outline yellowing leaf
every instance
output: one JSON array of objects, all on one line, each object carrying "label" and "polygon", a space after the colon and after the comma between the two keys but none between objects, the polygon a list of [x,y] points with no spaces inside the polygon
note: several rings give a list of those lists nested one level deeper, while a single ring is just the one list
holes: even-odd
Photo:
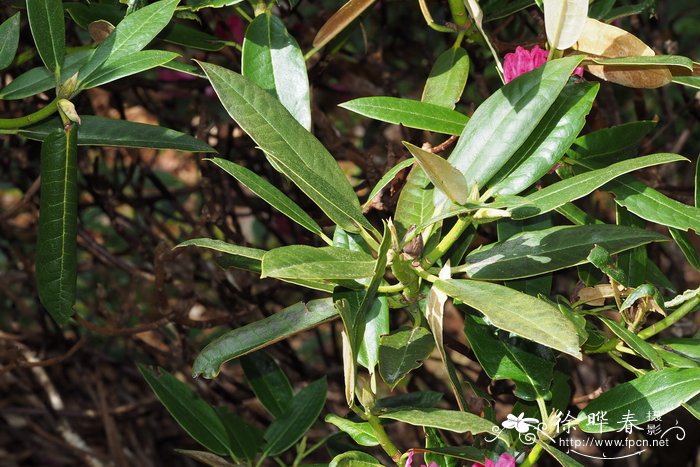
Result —
[{"label": "yellowing leaf", "polygon": [[373,4],[375,0],[350,0],[345,4],[339,10],[328,19],[318,32],[313,42],[313,47],[318,48],[323,46],[331,40],[364,12],[369,6]]},{"label": "yellowing leaf", "polygon": [[586,21],[588,10],[588,0],[544,0],[544,5],[545,25],[548,41],[551,47],[562,50],[571,47],[579,38],[583,32]]},{"label": "yellowing leaf", "polygon": [[[640,56],[651,56],[655,55],[654,51],[638,38],[632,34],[619,28],[593,19],[588,17],[582,34],[573,48],[584,53],[607,58],[614,58]],[[664,66],[653,67],[643,66],[638,67],[620,66],[588,65],[587,69],[590,73],[602,79],[629,87],[640,88],[656,88],[669,83],[672,79],[672,75],[668,68]]]}]

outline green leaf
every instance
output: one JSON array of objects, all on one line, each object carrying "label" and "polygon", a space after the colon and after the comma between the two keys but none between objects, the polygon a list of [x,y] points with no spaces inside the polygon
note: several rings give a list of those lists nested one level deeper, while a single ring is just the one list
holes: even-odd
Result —
[{"label": "green leaf", "polygon": [[549,454],[561,465],[564,467],[585,467],[566,454],[547,443],[538,440],[537,443],[540,446]]},{"label": "green leaf", "polygon": [[65,27],[62,0],[26,0],[27,12],[29,23],[36,46],[38,52],[42,60],[48,69],[58,78],[63,64],[65,52]]},{"label": "green leaf", "polygon": [[247,28],[243,45],[241,68],[244,76],[278,99],[294,118],[307,130],[311,130],[311,116],[309,86],[305,60],[297,42],[287,31],[283,22],[268,11],[255,17]]},{"label": "green leaf", "polygon": [[376,196],[383,189],[395,178],[397,174],[414,163],[416,159],[410,158],[397,164],[385,173],[382,177],[377,183],[368,196],[366,201],[363,207],[367,206]]},{"label": "green leaf", "polygon": [[443,396],[441,393],[433,391],[416,391],[388,397],[377,400],[375,407],[384,409],[407,408],[431,408],[440,402]]},{"label": "green leaf", "polygon": [[254,248],[245,247],[227,243],[223,241],[205,238],[198,238],[185,241],[176,246],[176,248],[192,246],[214,250],[226,254],[220,259],[219,264],[226,268],[231,267],[247,270],[260,273],[262,269],[261,264],[262,258],[267,251]]},{"label": "green leaf", "polygon": [[700,76],[674,76],[672,82],[678,84],[692,88],[696,89],[700,89]]},{"label": "green leaf", "polygon": [[268,354],[263,351],[259,351],[245,355],[241,359],[241,364],[247,380],[253,391],[262,404],[274,417],[279,418],[283,417],[288,409],[294,395],[292,389],[291,385],[285,374],[275,361]]},{"label": "green leaf", "polygon": [[92,80],[96,73],[102,73],[101,69],[108,68],[121,58],[130,56],[142,50],[167,26],[174,13],[179,0],[161,0],[142,8],[127,16],[116,25],[115,29],[95,50],[89,61],[80,71],[78,79],[81,85]]},{"label": "green leaf", "polygon": [[264,256],[262,262],[262,277],[271,277],[295,279],[353,279],[369,277],[373,276],[376,261],[370,256],[365,253],[334,247],[317,248],[303,245],[294,245],[274,249],[267,252]]},{"label": "green leaf", "polygon": [[359,451],[348,451],[334,457],[328,465],[328,467],[380,467],[383,465],[369,454]]},{"label": "green leaf", "polygon": [[[215,152],[217,151],[202,141],[184,133],[159,126],[84,114],[81,118],[82,122],[77,132],[77,145],[82,146],[107,146],[141,148],[170,149],[192,152]],[[52,132],[63,127],[59,119],[53,119],[22,129],[20,134],[28,138],[42,141]]]},{"label": "green leaf", "polygon": [[564,88],[542,120],[528,138],[494,177],[491,182],[491,191],[494,195],[517,194],[524,190],[543,177],[563,156],[585,124],[586,115],[589,113],[599,88],[599,83],[569,83]]},{"label": "green leaf", "polygon": [[596,245],[591,251],[588,256],[587,259],[591,264],[608,276],[623,285],[628,285],[629,281],[624,271],[617,266],[615,260],[609,252],[599,245]]},{"label": "green leaf", "polygon": [[579,137],[574,142],[568,153],[572,158],[582,161],[595,168],[600,168],[636,155],[637,150],[643,138],[656,127],[656,121],[638,121],[602,129]]},{"label": "green leaf", "polygon": [[409,174],[399,196],[394,218],[400,235],[405,234],[413,225],[417,226],[421,226],[427,223],[433,216],[434,210],[433,197],[434,189],[427,186],[431,183],[424,171],[420,166],[414,165]]},{"label": "green leaf", "polygon": [[483,318],[466,314],[464,330],[470,345],[483,369],[492,380],[510,379],[516,383],[515,396],[527,400],[534,400],[538,397],[547,397],[553,376],[553,370],[554,364],[509,343],[501,340],[493,334],[493,328],[489,328]]},{"label": "green leaf", "polygon": [[[462,133],[448,160],[454,166],[467,177],[467,184],[482,187],[493,177],[527,139],[548,111],[568,81],[569,77],[582,58],[577,56],[550,61],[545,65],[515,79],[497,91],[482,104],[476,111]],[[436,191],[435,198],[436,210],[441,211],[446,198]]]},{"label": "green leaf", "polygon": [[410,329],[401,329],[381,337],[379,351],[379,363],[380,373],[384,381],[393,389],[410,371],[421,366],[423,360],[429,356],[434,347],[434,341],[429,330],[422,327],[418,327]]},{"label": "green leaf", "polygon": [[423,409],[398,409],[385,412],[379,414],[380,418],[400,421],[415,426],[429,427],[441,429],[458,433],[470,432],[474,435],[482,433],[491,433],[496,426],[491,422],[476,415],[467,412],[428,408]]},{"label": "green leaf", "polygon": [[[437,280],[434,285],[448,295],[483,313],[493,325],[522,337],[561,351],[580,359],[579,341],[575,326],[555,307],[544,301],[498,284],[468,280],[453,280]],[[498,300],[493,299],[498,296]]]},{"label": "green leaf", "polygon": [[350,436],[358,445],[371,447],[379,445],[379,443],[370,424],[366,422],[355,422],[345,419],[333,414],[330,414],[325,417],[325,421],[334,425],[340,430]]},{"label": "green leaf", "polygon": [[310,329],[337,317],[337,312],[330,298],[311,300],[307,303],[300,302],[284,309],[268,317],[229,331],[206,346],[199,354],[193,364],[193,378],[202,375],[206,378],[213,378],[217,376],[223,363],[280,341],[305,330]]},{"label": "green leaf", "polygon": [[73,308],[76,298],[77,266],[77,226],[78,222],[77,207],[78,196],[77,177],[77,125],[70,125],[68,130],[59,129],[49,134],[42,145],[41,156],[41,178],[40,211],[37,245],[36,274],[38,290],[41,301],[56,322],[60,325],[65,324],[73,314]]},{"label": "green leaf", "polygon": [[441,106],[450,109],[454,109],[455,103],[459,101],[464,90],[467,81],[470,65],[469,58],[464,48],[460,47],[451,47],[439,55],[431,69],[430,74],[426,82],[421,99],[424,102]]},{"label": "green leaf", "polygon": [[381,336],[389,333],[390,329],[390,323],[389,308],[387,298],[379,296],[375,298],[368,310],[366,314],[365,321],[364,335],[360,343],[357,358],[358,363],[373,372],[378,362],[379,342]]},{"label": "green leaf", "polygon": [[229,441],[227,432],[222,421],[217,415],[213,408],[203,400],[185,384],[181,382],[171,374],[160,369],[160,376],[143,366],[139,365],[139,370],[159,400],[178,423],[190,436],[207,449],[219,455],[229,455]]},{"label": "green leaf", "polygon": [[221,457],[206,451],[202,451],[178,449],[174,449],[174,451],[191,459],[211,467],[237,467],[241,464],[233,464]]},{"label": "green leaf", "polygon": [[655,55],[651,56],[636,56],[609,58],[588,57],[585,61],[608,66],[624,67],[628,66],[641,69],[648,67],[681,67],[693,72],[693,64],[692,60],[686,57],[674,55]]},{"label": "green leaf", "polygon": [[20,26],[20,13],[18,12],[0,24],[0,71],[6,68],[13,62],[19,44]]},{"label": "green leaf", "polygon": [[267,442],[263,452],[269,456],[277,456],[291,447],[301,438],[317,419],[326,401],[327,387],[326,377],[324,377],[309,384],[296,394],[291,401],[288,410],[283,417],[277,419],[266,430],[264,437]]},{"label": "green leaf", "polygon": [[202,72],[200,68],[190,64],[179,61],[174,60],[163,64],[159,67],[182,73],[199,78],[206,79],[206,75]]},{"label": "green leaf", "polygon": [[214,410],[224,425],[228,436],[229,446],[234,456],[239,459],[243,458],[249,461],[254,460],[258,451],[264,442],[262,432],[256,428],[252,426],[225,407],[218,407]]},{"label": "green leaf", "polygon": [[658,343],[666,348],[671,350],[676,353],[684,356],[697,362],[700,362],[700,338],[665,338],[659,340]]},{"label": "green leaf", "polygon": [[[673,410],[700,393],[700,368],[690,368],[684,369],[670,368],[657,371],[649,371],[644,375],[631,381],[618,385],[595,399],[579,414],[578,419],[582,421],[579,426],[584,432],[595,433],[601,433],[621,430],[624,426],[626,418],[638,425],[648,422]],[[601,424],[589,419],[587,415],[606,412],[606,418]]]},{"label": "green leaf", "polygon": [[561,180],[524,198],[529,205],[513,209],[513,219],[524,219],[551,211],[567,203],[583,197],[612,180],[626,173],[650,166],[686,160],[684,157],[674,154],[660,153],[627,160],[613,164],[606,168],[586,172],[567,179]]},{"label": "green leaf", "polygon": [[579,226],[559,226],[534,232],[525,232],[488,247],[475,250],[466,257],[466,264],[458,269],[466,272],[470,278],[488,280],[508,280],[534,276],[585,263],[588,255],[595,245],[600,245],[612,255],[651,242],[668,240],[664,236],[655,232],[632,227],[600,224]]},{"label": "green leaf", "polygon": [[358,232],[358,226],[362,226],[372,231],[373,227],[363,216],[358,200],[349,182],[337,163],[319,141],[298,123],[279,101],[245,77],[224,68],[206,63],[200,63],[221,101],[229,114],[265,153],[274,168],[286,175],[314,201],[335,223],[348,232]]},{"label": "green leaf", "polygon": [[182,7],[190,10],[195,12],[201,9],[208,8],[220,8],[228,6],[232,6],[243,2],[245,0],[188,0],[186,5],[182,5]]},{"label": "green leaf", "polygon": [[395,124],[400,124],[407,127],[431,131],[444,134],[459,135],[469,120],[468,117],[456,111],[435,104],[407,99],[391,97],[367,97],[355,99],[341,104],[339,106],[356,113],[373,119]]},{"label": "green leaf", "polygon": [[403,144],[416,159],[432,183],[453,201],[459,204],[465,204],[469,199],[469,191],[465,177],[448,162],[440,156],[417,147],[409,143],[404,141]]},{"label": "green leaf", "polygon": [[322,237],[324,236],[322,229],[306,212],[287,196],[269,182],[248,169],[233,162],[219,158],[215,158],[210,160],[276,209],[284,214],[292,220],[313,233]]},{"label": "green leaf", "polygon": [[[47,68],[43,67],[33,68],[18,76],[9,84],[0,90],[0,99],[9,100],[22,99],[56,88],[56,78]],[[86,63],[92,51],[78,51],[78,52],[66,54],[61,74],[61,80],[64,81],[74,75],[82,65]]]},{"label": "green leaf", "polygon": [[669,228],[669,232],[674,241],[680,249],[686,259],[693,268],[700,271],[700,257],[688,234],[680,230],[672,228]]},{"label": "green leaf", "polygon": [[658,370],[663,368],[663,362],[661,358],[651,345],[629,330],[615,321],[599,316],[599,319],[611,330],[631,348],[642,357],[651,362],[654,368]]},{"label": "green leaf", "polygon": [[122,78],[146,71],[171,61],[180,55],[176,53],[158,50],[143,50],[115,60],[111,60],[98,69],[87,79],[82,82],[80,86],[81,89],[88,89],[103,85]]},{"label": "green leaf", "polygon": [[466,461],[470,461],[473,463],[482,463],[487,456],[485,452],[471,446],[446,446],[442,447],[413,448],[413,451],[418,452],[432,453],[447,457]]}]

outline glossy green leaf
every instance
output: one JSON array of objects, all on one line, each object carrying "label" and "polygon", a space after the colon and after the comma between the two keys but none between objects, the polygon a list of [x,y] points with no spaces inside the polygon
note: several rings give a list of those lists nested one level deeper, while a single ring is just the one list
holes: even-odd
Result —
[{"label": "glossy green leaf", "polygon": [[243,75],[278,99],[294,118],[307,130],[312,129],[309,86],[305,60],[298,44],[294,38],[288,33],[282,20],[268,12],[255,17],[247,28],[243,45],[242,60],[241,66]]},{"label": "glossy green leaf", "polygon": [[483,7],[483,11],[485,16],[485,22],[490,22],[499,19],[507,17],[528,7],[536,4],[535,0],[492,0],[492,1],[485,3]]},{"label": "glossy green leaf", "polygon": [[378,414],[380,418],[400,421],[415,426],[430,427],[460,433],[470,432],[474,435],[482,433],[492,433],[496,425],[489,421],[471,413],[467,412],[438,409],[427,408],[423,409],[396,409]]},{"label": "glossy green leaf", "polygon": [[416,161],[412,157],[397,164],[384,174],[380,180],[377,183],[368,196],[366,201],[363,207],[368,205],[376,196],[382,190],[395,178],[398,173],[412,165]]},{"label": "glossy green leaf", "polygon": [[441,393],[433,391],[416,391],[388,397],[377,400],[375,407],[379,409],[412,408],[432,408],[440,402],[443,396]]},{"label": "glossy green leaf", "polygon": [[339,105],[339,106],[356,113],[373,119],[395,124],[400,124],[407,127],[447,134],[456,135],[460,134],[469,120],[468,117],[456,111],[435,104],[407,99],[391,97],[366,97],[352,100]]},{"label": "glossy green leaf", "polygon": [[555,183],[524,198],[529,204],[522,207],[515,208],[512,215],[513,219],[524,219],[551,211],[567,203],[583,197],[623,174],[646,167],[668,163],[687,160],[683,157],[675,154],[660,153],[623,161],[613,164],[606,168],[589,171]]},{"label": "glossy green leaf", "polygon": [[537,443],[540,446],[558,462],[561,466],[566,467],[584,467],[584,466],[563,452],[554,447],[547,443],[538,440]]},{"label": "glossy green leaf", "polygon": [[350,436],[358,445],[371,447],[379,445],[379,441],[377,439],[373,429],[368,422],[355,422],[345,419],[333,414],[326,415],[325,421],[334,425],[340,430]]},{"label": "glossy green leaf", "polygon": [[585,263],[588,255],[595,245],[600,245],[610,253],[615,254],[651,242],[668,240],[664,236],[652,231],[629,227],[597,224],[580,226],[559,226],[535,232],[525,232],[488,247],[475,250],[466,257],[466,264],[458,269],[467,273],[470,278],[488,280],[508,280],[534,276]]},{"label": "glossy green leaf", "polygon": [[101,43],[97,47],[86,65],[80,71],[78,79],[81,85],[92,80],[96,74],[101,74],[121,58],[130,56],[142,50],[167,26],[174,13],[179,0],[161,0],[144,7],[127,16],[117,24],[114,31]]},{"label": "glossy green leaf", "polygon": [[521,399],[534,400],[537,396],[544,397],[548,395],[553,375],[553,363],[502,340],[495,336],[483,318],[466,314],[464,330],[470,345],[483,369],[491,379],[496,380],[509,379],[516,383],[515,395]]},{"label": "glossy green leaf", "polygon": [[297,393],[290,402],[289,407],[284,416],[274,421],[267,429],[264,436],[267,443],[264,449],[264,453],[270,456],[278,455],[290,448],[304,435],[317,419],[326,401],[327,383],[325,377],[309,384]]},{"label": "glossy green leaf", "polygon": [[591,132],[576,139],[572,147],[567,152],[570,157],[584,162],[594,168],[602,168],[614,163],[636,155],[637,150],[643,138],[651,132],[656,126],[656,121],[639,121],[619,125]]},{"label": "glossy green leaf", "polygon": [[658,340],[658,344],[676,353],[700,363],[700,338],[666,338]]},{"label": "glossy green leaf", "polygon": [[434,347],[434,341],[430,331],[422,327],[418,327],[410,329],[401,329],[384,336],[380,339],[379,356],[379,366],[382,379],[393,389],[410,371],[421,366],[424,359],[428,357]]},{"label": "glossy green leaf", "polygon": [[263,256],[261,277],[271,277],[297,279],[353,279],[369,277],[373,275],[376,261],[370,256],[365,253],[334,247],[317,248],[303,245],[294,245],[274,249],[269,251]]},{"label": "glossy green leaf", "polygon": [[675,243],[680,249],[684,256],[691,266],[700,271],[700,257],[688,234],[678,229],[670,228],[669,232]]},{"label": "glossy green leaf", "polygon": [[597,64],[609,66],[624,67],[628,66],[643,69],[646,67],[654,67],[665,66],[681,67],[691,71],[693,70],[693,64],[692,60],[686,57],[674,55],[654,55],[650,56],[634,56],[626,57],[606,58],[588,57],[585,62],[592,62]]},{"label": "glossy green leaf", "polygon": [[646,342],[634,333],[630,331],[622,325],[615,321],[599,316],[599,319],[611,330],[631,348],[642,357],[651,362],[654,368],[658,370],[663,368],[663,361],[659,355],[650,344]]},{"label": "glossy green leaf", "polygon": [[428,187],[430,181],[422,168],[417,165],[413,166],[400,193],[394,217],[399,235],[405,234],[412,225],[421,226],[427,223],[433,216],[435,207],[433,203],[434,189]]},{"label": "glossy green leaf", "polygon": [[306,212],[287,196],[269,182],[250,170],[233,162],[219,158],[215,158],[210,160],[276,209],[311,232],[320,236],[324,235],[321,228]]},{"label": "glossy green leaf", "polygon": [[440,156],[420,148],[404,141],[403,144],[416,159],[432,183],[450,199],[456,203],[463,204],[467,202],[469,198],[469,189],[467,185],[465,177],[446,160]]},{"label": "glossy green leaf", "polygon": [[433,453],[447,458],[464,460],[473,463],[480,463],[484,461],[484,459],[488,457],[484,451],[470,446],[445,446],[443,447],[437,447],[415,448],[412,450],[418,453],[424,452],[425,453]]},{"label": "glossy green leaf", "polygon": [[221,420],[225,427],[229,443],[229,447],[236,458],[251,461],[255,459],[256,455],[264,442],[262,432],[254,427],[225,407],[216,407],[215,411],[217,415]]},{"label": "glossy green leaf", "polygon": [[20,26],[20,13],[18,12],[4,21],[0,26],[0,71],[6,68],[13,62],[19,44]]},{"label": "glossy green leaf", "polygon": [[[658,371],[650,371],[644,375],[631,381],[618,385],[592,401],[579,415],[581,422],[579,426],[584,432],[595,433],[617,431],[623,428],[625,418],[633,417],[635,425],[640,425],[670,412],[700,393],[700,368],[684,369],[671,368]],[[588,419],[588,414],[606,412],[606,419],[600,424]]]},{"label": "glossy green leaf", "polygon": [[206,75],[202,72],[200,68],[190,64],[190,63],[181,62],[181,61],[174,60],[160,65],[161,68],[163,68],[175,71],[199,78],[206,79]]},{"label": "glossy green leaf", "polygon": [[39,54],[46,67],[56,76],[60,76],[60,71],[63,65],[65,53],[65,26],[62,0],[26,0],[27,14],[32,34]]},{"label": "glossy green leaf", "polygon": [[177,53],[158,50],[143,50],[106,63],[81,83],[81,89],[88,89],[103,85],[122,78],[146,71],[171,61],[179,56]]},{"label": "glossy green leaf", "polygon": [[357,232],[359,225],[373,231],[371,224],[364,218],[357,198],[349,182],[337,163],[319,141],[298,123],[279,101],[245,77],[224,68],[206,63],[200,63],[228,113],[249,135],[265,153],[273,166],[288,177],[312,199],[335,223],[348,232]]},{"label": "glossy green leaf", "polygon": [[[10,83],[0,90],[0,99],[9,100],[22,99],[56,88],[56,78],[47,68],[43,67],[33,68],[18,76]],[[81,66],[85,64],[90,56],[91,51],[79,51],[65,55],[64,64],[61,73],[61,79],[64,81],[76,73]]]},{"label": "glossy green leaf", "polygon": [[[557,308],[544,301],[498,284],[468,280],[452,280],[437,280],[434,285],[449,296],[459,300],[484,314],[493,325],[522,337],[563,352],[581,359],[578,336],[574,326]],[[498,300],[493,299],[498,296]]]},{"label": "glossy green leaf", "polygon": [[596,245],[589,254],[587,258],[588,261],[606,275],[623,285],[628,285],[629,281],[625,272],[616,265],[616,261],[609,252],[599,245]]},{"label": "glossy green leaf", "polygon": [[245,0],[188,0],[186,5],[181,6],[192,11],[197,11],[201,9],[208,8],[220,8],[228,6],[232,6],[243,2]]},{"label": "glossy green leaf", "polygon": [[229,441],[227,432],[222,421],[217,415],[214,409],[203,400],[184,383],[171,374],[163,370],[159,370],[160,376],[143,366],[139,366],[139,370],[148,384],[161,402],[172,416],[189,435],[208,450],[220,455],[229,455]]},{"label": "glossy green leaf", "polygon": [[[81,118],[82,122],[78,130],[77,141],[78,146],[106,146],[139,148],[172,149],[183,151],[212,153],[217,151],[204,142],[184,133],[159,126],[84,114]],[[22,129],[19,133],[28,138],[42,141],[52,132],[63,127],[60,120],[56,118]]]},{"label": "glossy green leaf", "polygon": [[[545,65],[515,79],[497,91],[482,104],[476,111],[462,133],[448,160],[454,166],[467,177],[467,184],[482,187],[499,171],[536,128],[568,81],[569,77],[582,58],[576,56],[551,61]],[[445,197],[436,191],[435,202],[438,211],[442,211]]]},{"label": "glossy green leaf", "polygon": [[569,83],[564,88],[536,128],[527,139],[494,177],[491,182],[491,191],[494,195],[517,194],[529,187],[544,176],[562,157],[573,142],[585,123],[586,116],[590,111],[599,87],[598,83]]},{"label": "glossy green leaf", "polygon": [[223,267],[233,267],[260,273],[262,269],[261,264],[262,258],[267,251],[254,248],[240,246],[213,239],[203,238],[198,238],[185,241],[177,245],[176,248],[182,247],[193,246],[209,249],[223,253],[226,256],[220,257],[218,263]]},{"label": "glossy green leaf", "polygon": [[390,319],[388,303],[386,297],[375,297],[365,315],[365,323],[364,332],[359,347],[357,358],[357,362],[373,373],[379,359],[379,344],[381,336],[389,333],[390,329]]},{"label": "glossy green leaf", "polygon": [[430,74],[426,82],[421,99],[424,102],[441,106],[450,109],[454,109],[455,103],[460,100],[466,84],[470,67],[470,61],[465,49],[461,47],[451,47],[439,55],[431,69]]},{"label": "glossy green leaf", "polygon": [[700,76],[674,76],[672,82],[695,89],[700,89]]},{"label": "glossy green leaf", "polygon": [[268,317],[232,330],[208,344],[198,355],[193,364],[193,377],[202,375],[206,378],[212,378],[217,376],[223,363],[280,341],[300,332],[317,326],[337,317],[337,312],[330,297],[325,299],[313,300],[307,303],[300,302],[284,309]]},{"label": "glossy green leaf", "polygon": [[78,198],[77,175],[77,125],[70,125],[69,130],[58,129],[48,135],[42,145],[41,156],[41,181],[39,226],[37,243],[36,276],[39,296],[43,305],[59,325],[65,324],[73,314],[73,308],[76,298],[77,268],[77,235],[78,221],[77,204]]},{"label": "glossy green leaf", "polygon": [[328,465],[328,467],[382,467],[382,464],[369,454],[359,451],[348,451],[334,457]]},{"label": "glossy green leaf", "polygon": [[284,372],[270,356],[263,351],[259,351],[245,355],[241,359],[241,364],[248,382],[256,396],[263,405],[274,417],[279,418],[285,414],[290,405],[293,395],[292,387]]}]

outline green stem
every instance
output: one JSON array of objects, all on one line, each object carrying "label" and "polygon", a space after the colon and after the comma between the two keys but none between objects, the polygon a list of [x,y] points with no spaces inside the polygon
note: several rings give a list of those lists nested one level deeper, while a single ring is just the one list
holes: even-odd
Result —
[{"label": "green stem", "polygon": [[545,422],[549,419],[549,415],[547,411],[546,404],[544,400],[540,395],[536,399],[537,404],[539,408],[543,423],[544,422]]},{"label": "green stem", "polygon": [[454,22],[458,27],[459,29],[463,29],[467,23],[468,17],[464,3],[464,0],[449,0],[449,5],[452,17]]},{"label": "green stem", "polygon": [[381,423],[379,418],[374,415],[369,415],[368,422],[372,428],[377,439],[380,445],[383,449],[392,459],[398,465],[401,457],[401,453],[388,436]]},{"label": "green stem", "polygon": [[426,4],[424,0],[419,0],[419,4],[422,14],[427,25],[431,28],[439,32],[443,32],[450,33],[454,32],[454,30],[446,26],[439,25],[434,21]]},{"label": "green stem", "polygon": [[537,443],[533,448],[525,460],[519,467],[530,467],[536,464],[541,454],[543,449],[541,445]]},{"label": "green stem", "polygon": [[471,217],[463,217],[458,219],[454,226],[452,228],[442,239],[436,247],[425,256],[423,262],[426,269],[433,265],[438,259],[442,257],[459,238],[470,225],[471,221]]},{"label": "green stem", "polygon": [[639,337],[646,340],[672,325],[693,311],[700,305],[700,296],[696,296],[686,302],[676,310],[665,318],[644,329],[638,333]]},{"label": "green stem", "polygon": [[621,366],[629,371],[638,377],[644,374],[644,371],[636,368],[628,363],[620,357],[613,352],[608,352],[608,355],[616,362]]},{"label": "green stem", "polygon": [[399,284],[380,286],[379,285],[378,292],[383,293],[387,293],[387,294],[400,292],[406,288],[407,287],[406,285],[402,283],[397,283]]},{"label": "green stem", "polygon": [[57,105],[58,99],[55,99],[44,107],[33,113],[22,117],[5,119],[0,119],[0,129],[16,129],[26,127],[45,119],[55,113],[58,109]]}]

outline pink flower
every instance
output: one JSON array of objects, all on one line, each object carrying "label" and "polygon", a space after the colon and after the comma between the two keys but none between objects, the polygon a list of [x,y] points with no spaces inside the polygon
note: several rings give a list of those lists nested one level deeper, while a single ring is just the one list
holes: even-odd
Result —
[{"label": "pink flower", "polygon": [[507,453],[503,453],[496,462],[495,462],[490,459],[485,459],[484,464],[476,463],[472,464],[472,467],[515,467],[515,459],[511,455]]},{"label": "pink flower", "polygon": [[[522,47],[518,46],[514,53],[509,53],[504,56],[504,78],[507,83],[518,77],[543,65],[547,62],[548,52],[537,46],[528,51]],[[583,74],[583,67],[577,67],[573,74],[580,76]]]},{"label": "pink flower", "polygon": [[[412,467],[412,464],[414,452],[413,450],[409,450],[409,455],[406,462],[405,467]],[[426,466],[425,464],[422,464],[421,467],[439,467],[437,463],[435,462],[430,462],[430,464]]]}]

